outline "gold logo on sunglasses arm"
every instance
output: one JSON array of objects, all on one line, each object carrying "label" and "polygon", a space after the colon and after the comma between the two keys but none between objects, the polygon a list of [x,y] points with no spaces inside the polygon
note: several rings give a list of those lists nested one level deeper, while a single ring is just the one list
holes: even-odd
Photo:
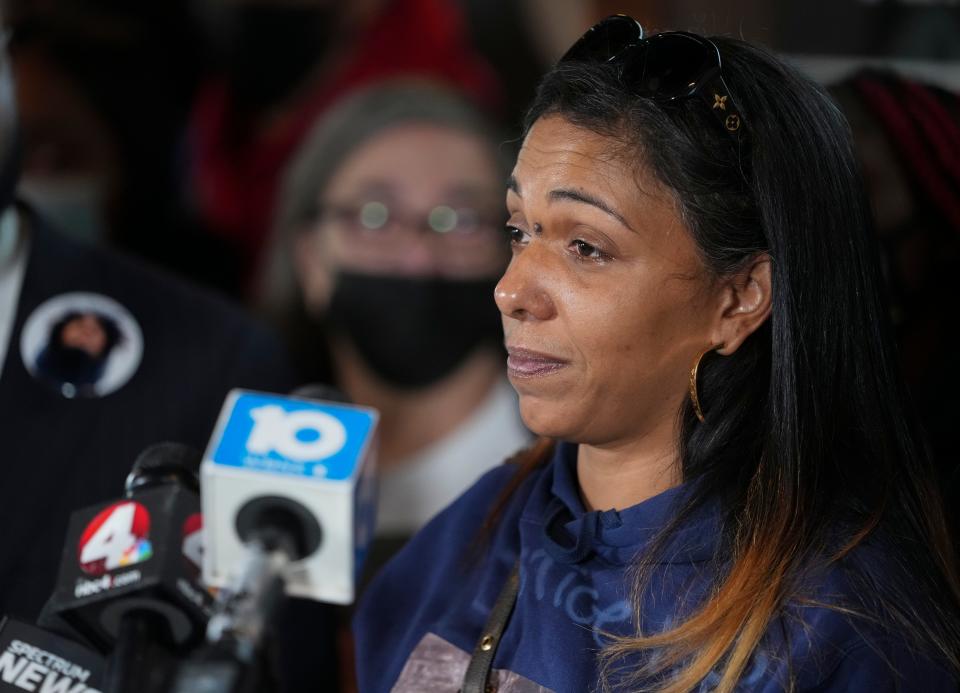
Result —
[{"label": "gold logo on sunglasses arm", "polygon": [[727,116],[724,123],[727,130],[731,132],[735,132],[740,128],[741,122],[740,117],[736,114],[732,114]]},{"label": "gold logo on sunglasses arm", "polygon": [[714,94],[715,98],[713,109],[726,110],[726,103],[728,99],[727,95]]}]

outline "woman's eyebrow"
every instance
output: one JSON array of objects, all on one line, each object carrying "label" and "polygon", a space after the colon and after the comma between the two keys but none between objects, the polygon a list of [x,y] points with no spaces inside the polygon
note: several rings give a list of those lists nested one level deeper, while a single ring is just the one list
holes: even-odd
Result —
[{"label": "woman's eyebrow", "polygon": [[[625,217],[603,200],[581,190],[569,189],[554,189],[548,196],[551,201],[560,200],[573,201],[594,206],[614,218],[630,231],[637,232],[627,221]],[[511,175],[507,180],[507,189],[522,198],[520,186],[515,177]]]},{"label": "woman's eyebrow", "polygon": [[549,194],[548,198],[552,201],[564,200],[577,202],[589,205],[599,209],[615,219],[628,229],[635,232],[633,228],[622,215],[605,201],[588,193],[581,190],[563,188],[552,190]]}]

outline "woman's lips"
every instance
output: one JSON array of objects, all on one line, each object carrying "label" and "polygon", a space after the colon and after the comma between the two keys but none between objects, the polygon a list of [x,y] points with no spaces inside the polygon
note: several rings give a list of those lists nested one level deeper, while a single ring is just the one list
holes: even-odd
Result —
[{"label": "woman's lips", "polygon": [[543,376],[553,373],[567,365],[567,361],[554,356],[519,347],[507,347],[508,356],[507,360],[508,374],[513,377],[521,377],[526,378]]}]

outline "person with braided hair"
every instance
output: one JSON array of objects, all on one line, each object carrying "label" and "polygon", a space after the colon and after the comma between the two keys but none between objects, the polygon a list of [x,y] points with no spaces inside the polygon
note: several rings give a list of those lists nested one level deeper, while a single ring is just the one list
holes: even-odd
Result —
[{"label": "person with braided hair", "polygon": [[884,275],[891,303],[891,315],[908,386],[915,401],[948,497],[947,507],[960,507],[960,474],[953,431],[960,414],[960,404],[954,394],[960,390],[960,375],[953,366],[956,344],[960,343],[960,325],[946,317],[956,312],[955,278],[960,274],[960,94],[886,70],[869,69],[846,78],[830,90],[849,119],[872,207],[882,251]]}]

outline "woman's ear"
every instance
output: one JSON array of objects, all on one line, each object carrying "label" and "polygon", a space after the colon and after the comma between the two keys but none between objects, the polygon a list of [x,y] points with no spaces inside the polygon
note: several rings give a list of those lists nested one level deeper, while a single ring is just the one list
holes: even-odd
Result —
[{"label": "woman's ear", "polygon": [[322,236],[315,228],[296,229],[294,236],[292,248],[293,264],[306,308],[310,314],[319,315],[325,312],[329,303],[333,282],[331,265]]},{"label": "woman's ear", "polygon": [[722,296],[719,314],[714,328],[713,343],[721,345],[716,351],[722,355],[729,355],[735,352],[747,337],[759,328],[768,317],[772,306],[772,259],[765,253],[754,257],[748,265],[740,271],[724,280],[721,285]]}]

